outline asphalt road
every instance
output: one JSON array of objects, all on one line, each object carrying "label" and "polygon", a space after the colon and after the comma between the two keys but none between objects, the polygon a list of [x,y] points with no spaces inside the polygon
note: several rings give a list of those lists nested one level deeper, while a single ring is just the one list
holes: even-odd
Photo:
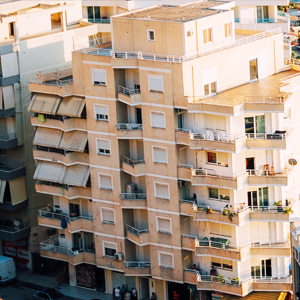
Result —
[{"label": "asphalt road", "polygon": [[19,285],[21,284],[15,283],[11,283],[13,284],[2,286],[0,286],[0,299],[7,300],[32,300],[32,297],[36,290]]}]

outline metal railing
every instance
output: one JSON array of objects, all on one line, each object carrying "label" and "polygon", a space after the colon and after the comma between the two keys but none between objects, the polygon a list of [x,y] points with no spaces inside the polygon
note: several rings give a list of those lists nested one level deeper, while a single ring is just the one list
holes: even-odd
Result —
[{"label": "metal railing", "polygon": [[[196,247],[209,247],[214,248],[231,251],[235,252],[239,252],[240,251],[239,247],[232,245],[226,245],[225,243],[208,240],[209,239],[205,240],[200,238],[201,239],[197,239],[196,243]],[[224,238],[225,240],[225,237]]]},{"label": "metal railing", "polygon": [[110,17],[106,18],[88,18],[88,22],[93,23],[106,23],[106,24],[110,23]]},{"label": "metal railing", "polygon": [[[26,231],[29,227],[26,225],[16,226],[12,225],[10,226],[0,225],[0,231],[3,232],[14,233],[22,231]],[[27,225],[27,222],[26,223]]]},{"label": "metal railing", "polygon": [[134,227],[127,224],[126,225],[126,230],[131,233],[138,237],[138,236],[142,234],[149,233],[149,229],[140,230],[135,228]]},{"label": "metal railing", "polygon": [[[240,287],[242,282],[235,280],[234,278],[232,279],[222,276],[203,275],[199,276],[199,281],[206,282],[214,282],[227,285],[234,285]],[[252,279],[250,278],[244,281],[243,282],[250,280]]]},{"label": "metal railing", "polygon": [[68,248],[63,246],[59,246],[58,242],[58,238],[57,236],[40,243],[40,250],[44,250],[53,252],[58,253],[65,254],[71,257],[72,257],[77,254],[79,254],[79,252],[78,251],[74,251]]},{"label": "metal railing", "polygon": [[[75,44],[73,48],[74,52],[77,52],[87,54],[101,55],[108,56],[106,55],[111,56],[111,49],[102,49],[107,47],[107,45],[111,43],[111,35],[106,35],[108,36],[101,37],[91,40]],[[106,52],[102,51],[106,50]]]},{"label": "metal railing", "polygon": [[138,164],[145,164],[145,160],[134,160],[124,156],[121,156],[121,160],[122,162],[127,164],[133,167]]},{"label": "metal railing", "polygon": [[85,216],[81,216],[71,217],[66,214],[62,213],[51,212],[47,210],[47,207],[39,210],[38,211],[38,215],[39,217],[43,217],[51,219],[61,220],[64,219],[71,222],[74,221],[81,219],[88,220],[93,220],[93,217]]},{"label": "metal railing", "polygon": [[11,140],[16,138],[16,133],[12,133],[10,134],[0,134],[0,140],[7,141]]},{"label": "metal railing", "polygon": [[212,209],[212,213],[223,213],[224,210],[226,210],[230,211],[234,213],[240,213],[249,209],[250,208],[244,205],[246,204],[242,203],[237,203],[233,205],[228,206],[228,205],[222,208],[205,204],[195,204],[194,202],[193,207],[194,211],[197,212],[204,212],[208,209]]},{"label": "metal railing", "polygon": [[131,89],[118,85],[118,93],[120,93],[124,95],[129,96],[133,94],[140,94],[140,89]]},{"label": "metal railing", "polygon": [[134,123],[118,123],[115,125],[117,130],[142,130],[143,128],[142,124]]},{"label": "metal railing", "polygon": [[203,132],[196,133],[190,132],[190,139],[193,140],[197,140],[201,139],[215,141],[229,143],[234,143],[234,141],[244,136],[245,135],[241,133],[239,134],[231,134],[225,131],[216,130],[207,128],[208,129],[203,129]]},{"label": "metal railing", "polygon": [[73,78],[68,79],[64,80],[62,80],[55,78],[40,77],[37,79],[33,79],[29,82],[32,83],[47,85],[56,86],[61,87],[68,84],[72,84],[73,82]]},{"label": "metal railing", "polygon": [[274,134],[266,133],[246,133],[247,140],[248,139],[254,139],[271,140],[271,139],[278,140],[286,140],[289,134],[289,131],[284,132],[286,133],[272,133]]},{"label": "metal railing", "polygon": [[203,168],[201,169],[192,169],[192,176],[209,176],[221,178],[227,179],[234,180],[239,176],[244,175],[246,176],[247,173],[245,172],[236,173],[232,174],[218,171],[210,169]]},{"label": "metal railing", "polygon": [[197,281],[201,281],[200,277],[202,272],[202,269],[194,269],[184,268],[184,272],[192,273],[196,275],[197,277]]},{"label": "metal railing", "polygon": [[284,59],[284,64],[287,65],[300,65],[300,61],[299,59],[291,58],[289,59]]},{"label": "metal railing", "polygon": [[285,277],[273,277],[269,276],[263,277],[253,276],[253,282],[264,283],[292,283],[292,275]]},{"label": "metal railing", "polygon": [[179,162],[177,166],[180,168],[192,169],[193,167],[193,165],[185,164],[181,164]]},{"label": "metal railing", "polygon": [[25,167],[26,166],[22,164],[20,165],[15,165],[9,166],[1,164],[0,165],[0,171],[9,172],[21,169]]},{"label": "metal railing", "polygon": [[194,204],[195,202],[195,200],[191,199],[193,200],[189,199],[180,199],[180,202],[183,203]]},{"label": "metal railing", "polygon": [[123,200],[146,200],[147,198],[145,193],[121,193],[120,195],[120,199]]},{"label": "metal railing", "polygon": [[143,261],[124,261],[124,264],[125,268],[150,268],[151,266],[151,262]]},{"label": "metal railing", "polygon": [[247,24],[264,23],[277,23],[288,22],[288,18],[285,16],[282,17],[284,18],[275,19],[277,18],[257,18],[253,19],[235,18],[235,23]]},{"label": "metal railing", "polygon": [[290,165],[289,167],[288,167],[278,170],[273,169],[273,167],[272,166],[271,170],[265,169],[259,170],[247,169],[248,176],[289,176],[287,175],[291,172],[292,168]]},{"label": "metal railing", "polygon": [[275,242],[271,242],[260,241],[256,242],[252,242],[250,247],[257,248],[290,248],[290,241]]}]

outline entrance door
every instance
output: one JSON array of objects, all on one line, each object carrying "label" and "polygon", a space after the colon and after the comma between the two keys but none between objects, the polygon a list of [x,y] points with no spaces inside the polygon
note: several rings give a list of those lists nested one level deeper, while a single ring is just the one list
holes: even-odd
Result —
[{"label": "entrance door", "polygon": [[248,191],[248,206],[252,207],[255,206],[253,207],[258,207],[257,191]]},{"label": "entrance door", "polygon": [[267,260],[262,260],[261,263],[261,273],[262,277],[272,277],[272,272],[271,259],[265,259]]},{"label": "entrance door", "polygon": [[250,158],[246,158],[246,170],[255,170],[255,168],[254,157],[248,157]]},{"label": "entrance door", "polygon": [[258,77],[257,58],[249,61],[250,73],[250,81],[254,81],[258,79]]}]

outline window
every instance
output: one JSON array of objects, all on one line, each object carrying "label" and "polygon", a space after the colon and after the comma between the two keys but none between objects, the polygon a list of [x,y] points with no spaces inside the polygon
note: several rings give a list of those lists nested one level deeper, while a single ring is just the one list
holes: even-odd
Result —
[{"label": "window", "polygon": [[101,121],[108,121],[108,106],[104,105],[95,105],[94,107],[95,119]]},{"label": "window", "polygon": [[14,37],[15,35],[15,24],[14,22],[10,22],[8,23],[9,37]]},{"label": "window", "polygon": [[162,163],[167,164],[167,148],[159,147],[152,147],[153,162],[158,163]]},{"label": "window", "polygon": [[104,256],[113,257],[114,257],[114,255],[117,251],[117,244],[115,243],[109,242],[105,242],[104,240],[103,245],[103,250]]},{"label": "window", "polygon": [[211,42],[212,42],[212,28],[207,28],[209,29],[204,29],[203,32],[203,43],[205,44]]},{"label": "window", "polygon": [[106,84],[106,70],[92,69],[92,80],[94,85],[100,85],[105,86]]},{"label": "window", "polygon": [[101,210],[101,220],[103,223],[114,224],[115,224],[114,209],[104,208],[99,209]]},{"label": "window", "polygon": [[212,199],[224,201],[230,201],[230,194],[229,190],[223,189],[212,188],[208,188],[209,192],[209,198]]},{"label": "window", "polygon": [[148,37],[148,41],[155,41],[155,31],[153,30],[147,30]]},{"label": "window", "polygon": [[231,35],[231,23],[225,23],[224,25],[225,33],[225,37],[230,37]]},{"label": "window", "polygon": [[245,133],[265,133],[265,116],[263,115],[259,115],[261,116],[250,117],[246,117],[245,120]]},{"label": "window", "polygon": [[204,95],[207,96],[212,95],[216,93],[216,82],[213,82],[209,84],[205,84],[204,87]]},{"label": "window", "polygon": [[100,7],[98,6],[89,6],[88,8],[87,6],[88,20],[90,22],[95,22],[95,20],[99,20],[101,18],[100,15]]},{"label": "window", "polygon": [[152,92],[163,92],[163,76],[155,75],[148,75],[148,83],[149,91]]},{"label": "window", "polygon": [[155,128],[166,128],[165,121],[165,113],[163,112],[156,112],[152,111],[150,112],[151,116],[151,126]]},{"label": "window", "polygon": [[223,224],[210,222],[210,234],[218,235],[220,236],[231,237],[231,225],[227,225]]},{"label": "window", "polygon": [[112,175],[104,174],[99,174],[99,185],[100,189],[109,190],[113,190],[112,177]]},{"label": "window", "polygon": [[227,153],[219,152],[207,152],[207,164],[214,164],[219,166],[228,167],[228,155]]},{"label": "window", "polygon": [[154,182],[155,196],[157,198],[165,199],[169,199],[169,184],[165,183],[162,183]]},{"label": "window", "polygon": [[211,258],[211,263],[214,268],[218,268],[231,271],[233,270],[232,262],[231,260],[221,259],[214,257]]},{"label": "window", "polygon": [[172,234],[171,223],[171,219],[168,218],[156,217],[157,227],[157,231],[161,233],[163,233]]},{"label": "window", "polygon": [[159,261],[159,265],[160,267],[169,268],[173,269],[174,267],[173,258],[173,254],[171,253],[164,252],[158,251]]},{"label": "window", "polygon": [[110,155],[110,141],[108,140],[101,139],[97,139],[97,151],[99,155]]}]

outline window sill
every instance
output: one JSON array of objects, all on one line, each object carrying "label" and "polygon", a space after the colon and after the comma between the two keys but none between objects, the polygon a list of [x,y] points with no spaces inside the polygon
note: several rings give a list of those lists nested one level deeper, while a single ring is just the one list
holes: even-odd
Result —
[{"label": "window sill", "polygon": [[168,198],[158,197],[156,196],[155,198],[165,200],[169,200],[167,201],[171,200]]},{"label": "window sill", "polygon": [[116,258],[114,256],[104,255],[104,257],[112,258]]},{"label": "window sill", "polygon": [[152,163],[159,164],[163,164],[167,165],[169,163],[165,162],[159,162],[155,161]]},{"label": "window sill", "polygon": [[106,87],[106,84],[103,84],[93,83],[94,86],[101,86]]},{"label": "window sill", "polygon": [[102,223],[106,224],[115,225],[115,223],[114,222],[106,221],[102,221]]},{"label": "window sill", "polygon": [[113,189],[108,188],[100,187],[100,190],[113,191]]},{"label": "window sill", "polygon": [[149,90],[149,92],[154,93],[164,94],[163,93],[163,91]]},{"label": "window sill", "polygon": [[111,156],[111,154],[101,153],[98,152],[98,155]]},{"label": "window sill", "polygon": [[166,129],[166,127],[161,127],[151,126],[152,128],[159,129]]},{"label": "window sill", "polygon": [[161,268],[169,269],[173,270],[175,268],[173,267],[172,267],[160,265]]},{"label": "window sill", "polygon": [[110,120],[106,119],[95,119],[96,121],[100,121],[107,122]]},{"label": "window sill", "polygon": [[169,232],[158,230],[158,233],[161,233],[171,235],[171,232]]}]

